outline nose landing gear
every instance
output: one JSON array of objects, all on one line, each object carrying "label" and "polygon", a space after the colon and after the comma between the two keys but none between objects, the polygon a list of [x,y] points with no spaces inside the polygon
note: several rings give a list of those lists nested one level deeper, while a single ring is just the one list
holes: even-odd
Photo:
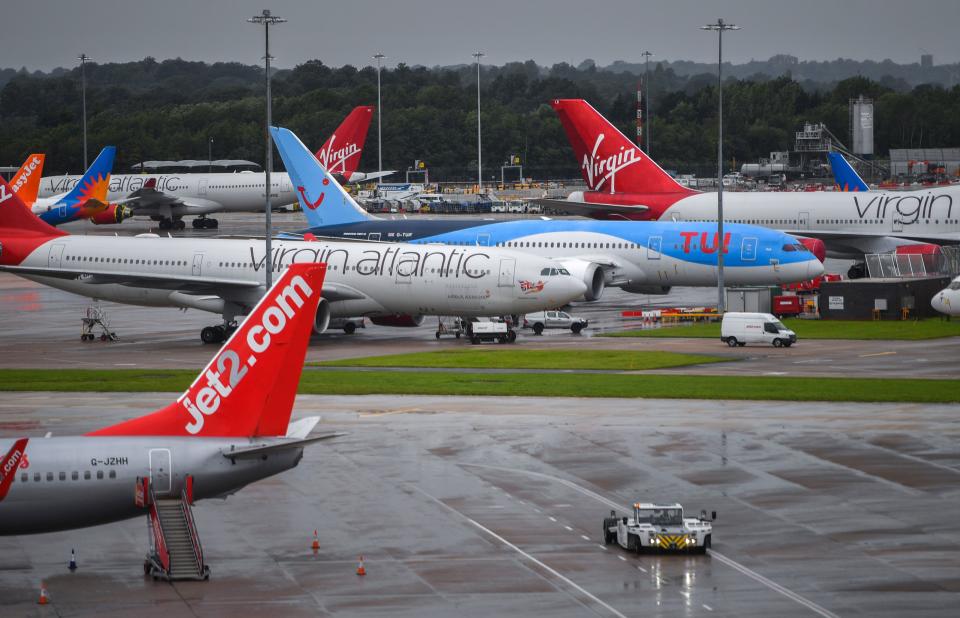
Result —
[{"label": "nose landing gear", "polygon": [[181,230],[185,229],[185,224],[180,216],[173,218],[166,218],[160,219],[159,224],[159,228],[162,230]]}]

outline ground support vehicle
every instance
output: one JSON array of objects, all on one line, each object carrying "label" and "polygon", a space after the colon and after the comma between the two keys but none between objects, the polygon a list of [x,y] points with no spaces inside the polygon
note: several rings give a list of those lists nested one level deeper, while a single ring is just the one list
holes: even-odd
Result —
[{"label": "ground support vehicle", "polygon": [[472,344],[478,344],[484,341],[496,341],[500,343],[513,343],[516,339],[516,331],[511,328],[506,322],[477,318],[473,318],[466,325],[466,333]]},{"label": "ground support vehicle", "polygon": [[706,512],[702,511],[700,517],[684,517],[683,508],[679,503],[671,504],[635,503],[632,516],[618,517],[616,511],[611,511],[609,517],[603,519],[603,539],[606,546],[615,543],[626,549],[637,553],[652,552],[679,552],[704,554],[712,545],[712,524],[716,517],[716,511],[712,513],[711,518],[707,519]]},{"label": "ground support vehicle", "polygon": [[116,333],[111,330],[108,318],[105,312],[98,306],[87,307],[85,316],[81,318],[81,341],[93,341],[98,338],[95,332],[98,328],[100,332],[99,337],[100,341],[115,341],[119,339]]},{"label": "ground support vehicle", "polygon": [[721,327],[721,341],[732,347],[738,346],[742,347],[748,343],[756,343],[771,344],[775,347],[789,347],[798,340],[795,332],[787,328],[774,316],[768,313],[732,312],[725,312],[723,316]]},{"label": "ground support vehicle", "polygon": [[330,330],[341,329],[348,335],[352,334],[359,328],[365,328],[365,319],[362,317],[355,317],[353,318],[331,318],[327,328]]},{"label": "ground support vehicle", "polygon": [[436,333],[435,332],[436,339],[440,339],[443,335],[453,336],[458,339],[465,333],[466,329],[464,321],[458,317],[454,318],[449,324],[441,315],[438,319],[438,325]]},{"label": "ground support vehicle", "polygon": [[570,329],[573,333],[578,334],[588,326],[588,320],[578,317],[574,317],[563,311],[555,310],[557,311],[543,311],[527,314],[523,317],[523,327],[532,328],[535,334],[540,335],[546,329]]}]

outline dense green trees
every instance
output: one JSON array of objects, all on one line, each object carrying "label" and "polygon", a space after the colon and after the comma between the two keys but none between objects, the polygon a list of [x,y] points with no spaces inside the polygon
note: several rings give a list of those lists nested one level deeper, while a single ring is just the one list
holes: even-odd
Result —
[{"label": "dense green trees", "polygon": [[[263,69],[231,63],[214,64],[147,58],[140,62],[87,66],[90,154],[103,145],[118,145],[118,172],[143,159],[206,159],[208,137],[214,138],[213,157],[263,161]],[[848,132],[848,100],[862,94],[876,99],[876,146],[880,157],[890,148],[960,146],[960,87],[918,86],[909,91],[900,83],[853,78],[819,89],[786,77],[756,77],[725,82],[725,152],[739,164],[791,146],[794,132],[806,121],[824,122],[843,140]],[[482,85],[485,171],[490,177],[499,175],[499,165],[511,154],[522,155],[526,174],[540,178],[577,176],[577,166],[559,123],[548,104],[551,98],[585,98],[631,136],[634,130],[636,75],[599,69],[587,62],[577,67],[562,63],[546,69],[530,61],[483,68]],[[384,167],[403,170],[416,159],[427,160],[434,180],[472,179],[476,165],[476,109],[475,66],[427,69],[402,65],[382,72]],[[19,164],[31,151],[47,152],[47,174],[75,171],[81,166],[79,73],[75,70],[44,75],[4,72],[6,83],[0,91],[0,163]],[[716,83],[710,74],[681,76],[657,64],[651,82],[653,155],[668,168],[705,173],[712,168],[716,144]],[[354,105],[376,103],[376,72],[373,68],[329,67],[315,60],[275,74],[274,122],[292,129],[309,145],[318,146]],[[376,169],[375,124],[365,149],[361,169]]]}]

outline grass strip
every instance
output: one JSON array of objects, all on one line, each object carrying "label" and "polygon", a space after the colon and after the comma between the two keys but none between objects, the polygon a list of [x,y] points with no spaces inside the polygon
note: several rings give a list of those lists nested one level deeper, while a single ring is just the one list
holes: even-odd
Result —
[{"label": "grass strip", "polygon": [[[766,400],[789,401],[960,403],[960,380],[787,377],[591,374],[501,374],[430,372],[352,371],[308,371],[304,372],[299,393],[341,395],[386,394],[485,396],[660,398],[719,400]],[[0,370],[0,391],[144,392],[183,391],[196,375],[194,370],[96,370],[69,369],[53,371],[23,370]]]},{"label": "grass strip", "polygon": [[670,368],[729,361],[733,359],[706,355],[663,352],[649,352],[593,350],[523,350],[489,348],[485,349],[459,349],[358,358],[308,363],[313,366],[356,367],[407,367],[440,368],[526,369],[586,370],[621,370],[628,371]]},{"label": "grass strip", "polygon": [[[937,319],[897,321],[862,321],[786,319],[782,322],[797,334],[799,340],[808,339],[885,340],[922,340],[960,336],[960,320],[949,321]],[[633,330],[605,333],[598,336],[613,337],[720,338],[720,322],[714,322],[647,329]]]}]

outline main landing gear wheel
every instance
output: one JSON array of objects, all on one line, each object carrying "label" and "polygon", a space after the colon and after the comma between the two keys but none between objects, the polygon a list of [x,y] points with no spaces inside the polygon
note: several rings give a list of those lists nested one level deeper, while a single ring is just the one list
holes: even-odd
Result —
[{"label": "main landing gear wheel", "polygon": [[544,329],[544,325],[540,323],[536,323],[533,327],[534,333],[537,335],[542,335]]},{"label": "main landing gear wheel", "polygon": [[222,343],[233,333],[236,328],[236,323],[231,323],[229,324],[205,327],[201,331],[201,339],[205,344]]},{"label": "main landing gear wheel", "polygon": [[217,229],[219,224],[217,219],[203,217],[193,219],[192,225],[196,229]]},{"label": "main landing gear wheel", "polygon": [[[513,330],[513,329],[509,329],[507,335],[507,342],[512,344],[516,341],[517,337],[516,331]],[[456,336],[459,337],[459,334]]]}]

